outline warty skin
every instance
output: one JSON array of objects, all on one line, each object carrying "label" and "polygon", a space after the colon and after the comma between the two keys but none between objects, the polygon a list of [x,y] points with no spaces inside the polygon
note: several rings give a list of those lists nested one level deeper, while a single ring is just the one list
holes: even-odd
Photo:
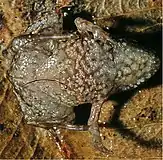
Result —
[{"label": "warty skin", "polygon": [[[99,115],[103,103],[110,95],[119,91],[126,90],[137,86],[152,76],[159,69],[159,60],[154,55],[154,54],[127,44],[124,42],[117,42],[108,37],[108,34],[102,30],[99,26],[92,24],[92,23],[81,18],[76,18],[75,23],[78,30],[77,34],[59,36],[54,33],[53,35],[37,34],[33,35],[29,34],[17,37],[11,43],[6,52],[6,57],[9,68],[8,73],[9,79],[13,85],[16,94],[25,117],[28,123],[44,127],[59,127],[77,130],[83,130],[88,129],[92,134],[94,145],[96,148],[105,153],[110,151],[102,145],[98,124]],[[84,103],[92,103],[91,113],[89,118],[87,127],[73,125],[73,121],[75,117],[73,109],[76,106]]]}]

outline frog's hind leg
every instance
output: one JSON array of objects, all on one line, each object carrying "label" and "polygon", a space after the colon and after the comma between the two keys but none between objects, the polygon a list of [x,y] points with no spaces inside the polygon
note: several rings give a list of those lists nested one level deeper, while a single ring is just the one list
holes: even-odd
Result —
[{"label": "frog's hind leg", "polygon": [[95,148],[103,153],[108,155],[108,154],[112,152],[112,151],[109,150],[103,145],[102,140],[100,134],[98,122],[100,113],[101,112],[101,108],[104,101],[100,101],[92,104],[91,112],[88,122],[89,130],[92,135],[93,143],[93,144]]},{"label": "frog's hind leg", "polygon": [[66,142],[63,135],[61,133],[60,129],[59,129],[55,127],[51,128],[53,129],[49,129],[50,132],[55,139],[56,144],[59,150],[66,160],[67,159],[71,159],[73,156],[73,151],[72,149]]},{"label": "frog's hind leg", "polygon": [[50,124],[50,121],[46,122],[42,122],[30,121],[32,122],[28,122],[28,124],[38,127],[44,128],[50,131],[50,132],[53,136],[55,139],[56,144],[59,150],[66,160],[67,159],[71,159],[73,157],[74,159],[73,150],[69,145],[68,145],[64,139],[64,135],[63,137],[61,133],[60,134],[60,129],[64,129],[80,131],[88,131],[88,127],[89,128],[86,124],[85,126],[83,125],[72,125],[66,124],[64,125],[52,122],[52,120]]},{"label": "frog's hind leg", "polygon": [[78,131],[87,131],[89,130],[89,126],[87,125],[78,125],[68,124],[64,124],[56,123],[52,121],[46,121],[42,122],[38,121],[40,122],[33,121],[29,121],[31,122],[27,122],[27,124],[32,125],[34,126],[43,128],[47,129],[56,128],[54,127],[58,128],[71,130]]}]

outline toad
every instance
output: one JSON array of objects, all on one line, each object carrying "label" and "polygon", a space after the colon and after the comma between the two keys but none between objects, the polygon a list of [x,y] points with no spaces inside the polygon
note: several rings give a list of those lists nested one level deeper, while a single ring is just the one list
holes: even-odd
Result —
[{"label": "toad", "polygon": [[[19,102],[27,123],[46,128],[58,127],[74,130],[87,130],[92,134],[94,146],[99,150],[107,154],[109,151],[102,143],[98,124],[99,116],[102,105],[111,94],[121,91],[136,87],[143,82],[150,78],[159,69],[159,61],[152,52],[146,51],[133,46],[124,42],[118,42],[110,38],[107,33],[98,26],[88,21],[78,17],[74,20],[77,28],[77,33],[67,34],[69,35],[61,35],[54,33],[53,34],[51,29],[48,33],[44,30],[34,34],[27,33],[27,34],[16,37],[11,43],[6,51],[5,56],[8,62],[9,67],[8,72],[8,77],[14,87],[14,90]],[[74,107],[85,103],[92,103],[91,111],[87,126],[81,126],[73,124],[75,116],[74,111]]]}]

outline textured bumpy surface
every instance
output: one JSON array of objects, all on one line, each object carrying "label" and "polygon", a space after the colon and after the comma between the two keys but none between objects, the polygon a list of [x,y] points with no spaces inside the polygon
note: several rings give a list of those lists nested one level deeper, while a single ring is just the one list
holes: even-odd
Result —
[{"label": "textured bumpy surface", "polygon": [[99,130],[97,124],[101,107],[104,100],[111,94],[121,90],[125,90],[138,85],[151,77],[156,71],[159,65],[158,60],[153,54],[134,47],[123,42],[117,42],[109,38],[105,32],[99,27],[87,21],[80,18],[76,18],[75,22],[79,32],[78,34],[66,35],[52,35],[51,31],[44,31],[34,35],[26,35],[15,38],[9,47],[6,53],[6,57],[11,67],[9,71],[9,76],[10,80],[14,86],[15,92],[17,96],[23,112],[27,121],[32,122],[43,123],[46,127],[50,122],[53,126],[73,124],[74,116],[73,110],[76,105],[84,103],[92,103],[92,109],[88,124],[90,125],[90,131],[94,136],[94,140],[95,146],[105,152],[101,143]]},{"label": "textured bumpy surface", "polygon": [[[113,151],[107,158],[108,160],[127,159],[161,159],[162,147],[162,127],[161,106],[162,92],[161,77],[161,72],[157,72],[155,76],[143,85],[137,89],[114,95],[108,98],[115,101],[119,106],[111,105],[108,101],[102,105],[99,123],[102,142],[107,148]],[[13,92],[13,85],[8,80],[6,76],[6,68],[2,65],[5,60],[0,51],[0,159],[56,159],[60,158],[67,159],[106,159],[106,157],[99,152],[92,146],[91,141],[92,135],[87,131],[82,132],[63,129],[60,129],[60,136],[56,138],[56,135],[52,136],[48,130],[26,124],[17,98]],[[10,43],[13,37],[18,36],[24,32],[25,28],[31,24],[27,32],[37,33],[39,29],[42,29],[44,24],[46,26],[54,26],[55,30],[60,25],[55,25],[58,21],[58,16],[51,12],[55,11],[53,0],[17,0],[13,1],[7,0],[0,0],[0,7],[1,13],[0,20],[0,34],[1,32],[0,40],[6,43],[0,44],[0,49],[4,50],[4,45]],[[143,37],[141,32],[140,37],[141,41],[138,40],[140,44],[147,48],[153,48],[157,53],[155,54],[159,55],[161,44],[160,34],[154,31],[149,38],[145,34],[145,40]],[[79,115],[77,115],[77,119],[83,119],[85,115],[85,110],[88,107],[84,105],[82,107],[84,111],[80,112],[80,106],[74,108],[79,110]],[[88,2],[92,2],[89,7],[101,7],[98,5],[91,6],[97,1],[101,2],[108,2],[110,1],[91,0]],[[117,10],[111,10],[111,5],[109,4],[105,6],[106,11],[112,11],[117,15]],[[63,140],[62,146],[62,152],[59,151],[58,143],[59,143]],[[70,0],[60,0],[62,6]],[[141,14],[142,16],[147,13],[144,8],[142,12],[135,12]],[[149,2],[153,3],[162,2],[159,0],[153,1],[149,0]],[[91,26],[87,23],[87,29],[91,30]],[[102,26],[107,23],[106,19],[101,21],[104,22]],[[156,17],[154,12],[151,12],[151,16]],[[105,17],[105,13],[100,15],[101,17]],[[134,11],[131,5],[128,9],[132,8],[132,12]],[[135,18],[133,14],[128,16]],[[51,19],[50,24],[46,21]],[[126,98],[126,93],[128,96],[128,101]],[[125,1],[127,5],[128,0],[124,0]],[[63,136],[59,141],[58,138]],[[23,6],[25,2],[27,6]],[[137,40],[134,36],[133,40]],[[51,17],[47,18],[49,14]],[[60,31],[54,33],[60,33]],[[103,122],[107,122],[104,125]],[[149,45],[144,45],[144,43]]]}]

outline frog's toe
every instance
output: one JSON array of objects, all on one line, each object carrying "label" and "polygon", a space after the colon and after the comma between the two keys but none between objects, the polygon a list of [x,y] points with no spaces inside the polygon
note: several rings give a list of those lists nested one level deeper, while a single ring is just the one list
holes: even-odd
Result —
[{"label": "frog's toe", "polygon": [[100,134],[99,128],[98,124],[96,125],[91,125],[89,128],[89,130],[92,135],[92,139],[94,147],[99,151],[104,154],[108,156],[108,155],[112,153],[112,150],[107,149],[103,144],[102,141]]}]

